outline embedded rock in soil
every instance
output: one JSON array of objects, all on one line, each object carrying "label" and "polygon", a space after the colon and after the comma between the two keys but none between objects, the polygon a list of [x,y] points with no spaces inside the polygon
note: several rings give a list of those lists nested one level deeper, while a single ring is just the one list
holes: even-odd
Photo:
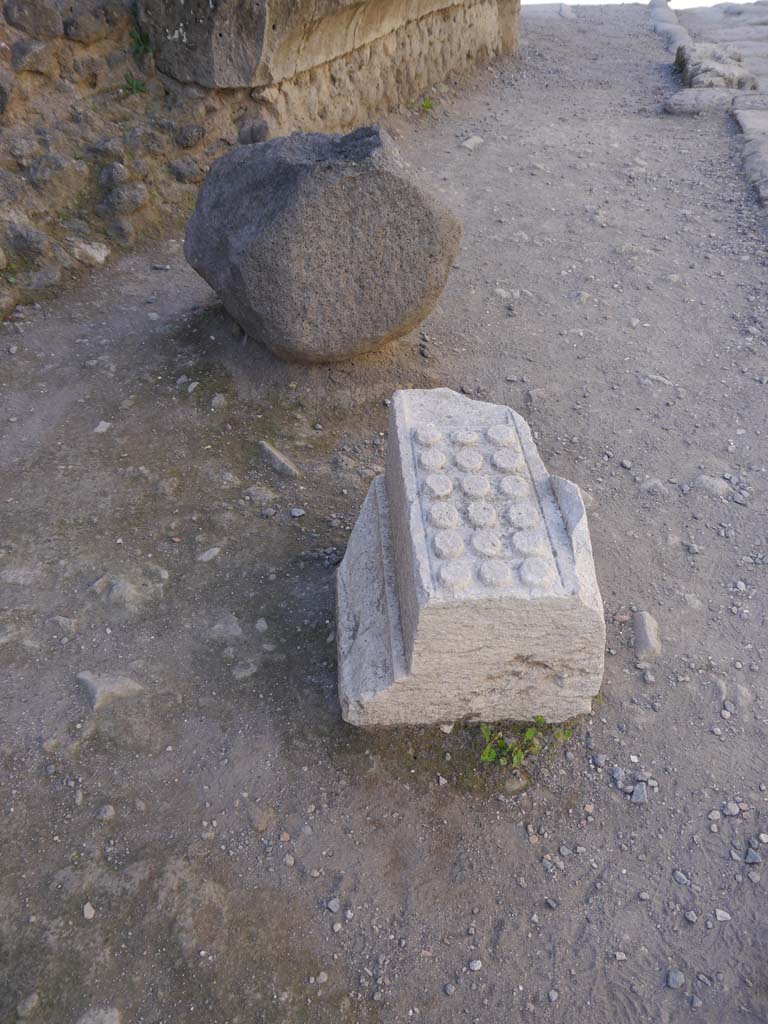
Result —
[{"label": "embedded rock in soil", "polygon": [[298,133],[257,145],[240,147],[214,163],[200,191],[195,211],[186,226],[185,257],[216,291],[227,309],[250,336],[283,358],[304,362],[336,361],[372,350],[416,327],[430,312],[444,286],[459,240],[461,227],[456,217],[420,182],[384,131],[375,126],[361,128],[345,136]]}]

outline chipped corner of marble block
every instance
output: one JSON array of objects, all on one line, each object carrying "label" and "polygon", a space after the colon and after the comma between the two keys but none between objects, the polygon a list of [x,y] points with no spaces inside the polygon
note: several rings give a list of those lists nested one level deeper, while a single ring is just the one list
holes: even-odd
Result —
[{"label": "chipped corner of marble block", "polygon": [[479,402],[442,388],[396,392],[392,399],[385,475],[374,479],[337,574],[337,633],[339,693],[344,719],[358,725],[436,724],[457,721],[531,720],[538,715],[553,723],[589,711],[603,677],[605,626],[584,504],[576,484],[547,472],[524,419],[508,407]]}]

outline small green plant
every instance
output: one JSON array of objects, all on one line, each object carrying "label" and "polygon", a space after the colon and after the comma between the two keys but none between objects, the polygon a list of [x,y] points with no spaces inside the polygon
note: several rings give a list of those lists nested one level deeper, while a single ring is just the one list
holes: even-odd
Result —
[{"label": "small green plant", "polygon": [[[486,764],[496,763],[503,767],[510,766],[514,768],[520,767],[529,755],[535,755],[540,752],[543,739],[548,729],[547,723],[541,716],[537,716],[532,724],[526,727],[520,736],[507,739],[502,732],[494,730],[492,726],[484,723],[479,726],[486,745],[480,755],[480,761]],[[557,726],[551,734],[558,743],[568,742],[573,731],[570,726]]]},{"label": "small green plant", "polygon": [[138,26],[130,31],[130,36],[132,43],[132,53],[136,56],[141,56],[146,55],[152,52],[152,45],[149,35]]},{"label": "small green plant", "polygon": [[17,271],[15,266],[12,262],[8,262],[7,266],[3,272],[3,275],[10,284],[14,284],[16,280],[16,275]]},{"label": "small green plant", "polygon": [[135,95],[145,93],[148,91],[145,83],[143,80],[136,78],[130,73],[126,73],[124,77],[125,87],[127,91],[130,95]]},{"label": "small green plant", "polygon": [[425,97],[421,103],[421,110],[426,111],[431,111],[433,108],[433,100],[429,97]]}]

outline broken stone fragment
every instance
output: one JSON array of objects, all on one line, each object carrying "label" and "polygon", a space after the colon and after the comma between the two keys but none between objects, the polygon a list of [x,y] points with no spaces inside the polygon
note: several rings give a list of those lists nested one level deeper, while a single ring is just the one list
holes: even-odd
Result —
[{"label": "broken stone fragment", "polygon": [[356,725],[437,724],[453,721],[529,720],[540,714],[551,723],[589,712],[603,675],[605,628],[585,512],[578,487],[546,472],[524,419],[507,407],[472,401],[447,389],[396,391],[391,406],[386,473],[373,481],[337,576],[339,693],[344,719]]},{"label": "broken stone fragment", "polygon": [[195,210],[186,227],[185,254],[189,263],[205,278],[246,333],[279,356],[302,362],[336,361],[373,350],[416,327],[431,312],[445,283],[460,238],[459,220],[426,187],[402,158],[387,133],[375,126],[361,128],[347,135],[297,134],[256,145],[239,147],[214,162],[200,190]]},{"label": "broken stone fragment", "polygon": [[129,677],[111,674],[97,674],[85,671],[77,674],[77,681],[94,710],[99,710],[118,700],[136,696],[145,689],[142,685]]},{"label": "broken stone fragment", "polygon": [[639,662],[645,662],[653,660],[661,654],[662,646],[659,637],[657,622],[647,611],[633,613],[634,649],[636,658]]},{"label": "broken stone fragment", "polygon": [[282,476],[294,478],[301,476],[300,470],[292,460],[274,447],[265,440],[259,440],[258,446],[263,455],[275,472]]}]

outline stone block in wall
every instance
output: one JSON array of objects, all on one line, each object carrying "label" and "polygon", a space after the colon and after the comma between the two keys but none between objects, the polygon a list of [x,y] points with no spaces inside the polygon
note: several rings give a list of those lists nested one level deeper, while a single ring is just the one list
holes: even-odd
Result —
[{"label": "stone block in wall", "polygon": [[[418,93],[451,73],[488,60],[516,48],[519,0],[267,0],[250,5],[233,0],[139,0],[139,19],[153,42],[155,62],[161,72],[180,81],[216,88],[256,88],[255,99],[267,107],[278,132],[288,128],[339,128],[372,119],[372,115],[416,98]],[[276,90],[282,103],[300,108],[290,116],[273,103]]]},{"label": "stone block in wall", "polygon": [[546,472],[524,419],[507,407],[470,400],[447,389],[396,391],[391,408],[386,474],[373,481],[337,576],[337,626],[339,693],[344,719],[358,725],[432,724],[459,721],[530,720],[539,714],[551,723],[589,712],[603,676],[605,628],[584,505],[576,485]]}]

